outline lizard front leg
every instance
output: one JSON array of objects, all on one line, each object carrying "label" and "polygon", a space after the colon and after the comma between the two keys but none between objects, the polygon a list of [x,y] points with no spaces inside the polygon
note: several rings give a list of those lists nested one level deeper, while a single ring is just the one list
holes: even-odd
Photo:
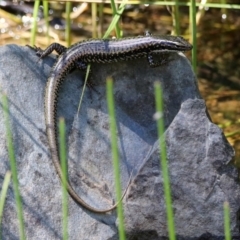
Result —
[{"label": "lizard front leg", "polygon": [[60,55],[66,51],[68,49],[62,45],[58,43],[54,43],[50,44],[45,50],[42,50],[40,47],[34,46],[34,48],[33,48],[28,45],[27,46],[35,50],[37,56],[41,58],[41,59],[49,55],[55,50],[58,54],[59,55]]},{"label": "lizard front leg", "polygon": [[[147,55],[147,59],[150,66],[151,67],[156,67],[166,64],[169,60],[169,56],[168,52],[166,52],[162,51],[160,55],[159,52],[149,52]],[[161,56],[161,60],[157,61],[154,61],[153,56],[155,54],[157,54]]]}]

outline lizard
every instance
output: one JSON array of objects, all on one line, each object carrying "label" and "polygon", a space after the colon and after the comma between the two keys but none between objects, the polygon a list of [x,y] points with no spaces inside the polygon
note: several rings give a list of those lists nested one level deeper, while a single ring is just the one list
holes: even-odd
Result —
[{"label": "lizard", "polygon": [[[86,70],[88,64],[95,63],[108,63],[131,60],[139,58],[147,58],[148,64],[152,67],[156,67],[161,65],[162,61],[156,62],[153,59],[153,54],[161,54],[162,52],[177,51],[187,51],[192,49],[192,45],[180,36],[165,36],[153,35],[148,32],[143,36],[131,37],[119,39],[92,39],[79,42],[67,48],[57,43],[53,43],[44,50],[42,50],[35,46],[35,50],[40,59],[48,55],[55,50],[60,55],[53,66],[45,89],[45,117],[46,129],[51,156],[56,170],[61,180],[63,177],[61,167],[59,161],[59,156],[57,140],[56,115],[58,89],[65,77],[72,69],[77,68],[81,70]],[[86,209],[95,213],[106,213],[115,209],[119,202],[116,203],[108,209],[97,209],[91,206],[79,197],[68,181],[67,186],[68,192],[76,202]],[[120,201],[122,200],[128,187],[127,187],[122,196]]]}]

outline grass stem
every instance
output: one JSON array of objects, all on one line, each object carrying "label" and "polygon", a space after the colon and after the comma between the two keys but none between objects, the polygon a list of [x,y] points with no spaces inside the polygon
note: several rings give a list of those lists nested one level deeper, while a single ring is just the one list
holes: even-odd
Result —
[{"label": "grass stem", "polygon": [[4,115],[6,131],[7,145],[8,152],[9,156],[10,166],[12,174],[13,186],[14,193],[15,197],[17,212],[17,214],[19,222],[20,240],[26,240],[23,214],[22,202],[20,194],[18,180],[16,162],[14,148],[12,134],[10,124],[9,110],[7,96],[3,94],[2,98],[2,102]]},{"label": "grass stem", "polygon": [[117,139],[117,132],[116,121],[115,110],[113,92],[113,81],[110,77],[107,80],[107,100],[109,116],[110,125],[111,141],[112,156],[113,162],[114,173],[115,179],[116,201],[120,203],[118,204],[117,209],[117,213],[119,221],[118,227],[119,233],[119,239],[121,240],[125,240],[124,218],[123,211],[123,210],[121,198],[121,187],[120,170],[119,157]]},{"label": "grass stem", "polygon": [[163,180],[165,201],[167,214],[168,229],[169,239],[172,240],[176,240],[173,212],[172,206],[171,195],[170,180],[168,172],[167,153],[164,133],[165,129],[164,130],[163,109],[162,91],[161,87],[160,82],[155,82],[154,86],[155,90],[155,97],[156,111],[155,118],[157,122],[157,126],[159,142],[160,152],[161,152],[160,157],[161,161],[160,161]]}]

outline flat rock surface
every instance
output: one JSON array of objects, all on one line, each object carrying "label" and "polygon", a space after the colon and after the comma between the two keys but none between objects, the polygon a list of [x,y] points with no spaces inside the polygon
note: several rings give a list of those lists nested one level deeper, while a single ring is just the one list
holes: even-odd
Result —
[{"label": "flat rock surface", "polygon": [[[206,114],[204,102],[201,98],[190,64],[182,53],[169,53],[167,64],[156,68],[150,68],[146,59],[110,64],[92,65],[92,79],[96,90],[86,89],[79,115],[76,114],[82,88],[84,75],[79,70],[69,74],[63,84],[59,94],[58,115],[65,117],[67,128],[69,178],[75,189],[84,200],[94,207],[103,209],[108,208],[114,203],[115,196],[112,164],[109,137],[109,124],[106,101],[105,80],[108,75],[114,78],[114,95],[115,99],[121,167],[122,189],[126,187],[131,172],[133,172],[134,178],[124,201],[126,227],[129,239],[165,239],[167,231],[162,182],[159,164],[158,139],[156,132],[156,123],[153,119],[155,108],[153,83],[157,80],[161,82],[163,89],[164,110],[169,163],[176,228],[179,239],[199,239],[203,236],[215,239],[223,238],[223,220],[222,209],[224,201],[230,201],[232,230],[235,237],[239,236],[236,214],[240,206],[239,186],[236,181],[237,173],[231,165],[227,165],[234,153],[219,128],[210,122]],[[11,121],[21,195],[23,200],[24,216],[27,239],[61,239],[61,185],[50,158],[45,130],[44,115],[44,92],[47,78],[55,60],[52,56],[40,61],[29,48],[12,45],[8,45],[0,48],[0,82],[1,92],[8,95]],[[69,239],[96,240],[117,239],[117,218],[115,210],[110,214],[93,214],[80,207],[69,196]],[[3,218],[3,239],[19,239],[18,224],[15,208],[13,189],[11,184],[8,193]],[[3,112],[0,108],[0,185],[9,166]]]}]

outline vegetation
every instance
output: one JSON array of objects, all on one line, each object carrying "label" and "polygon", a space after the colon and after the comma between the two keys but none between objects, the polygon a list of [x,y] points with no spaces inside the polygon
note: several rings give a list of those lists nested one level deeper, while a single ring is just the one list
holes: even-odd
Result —
[{"label": "vegetation", "polygon": [[[173,32],[180,35],[189,36],[194,47],[192,53],[192,63],[194,71],[197,73],[197,34],[198,36],[197,28],[200,15],[204,14],[202,8],[220,8],[225,12],[229,9],[233,9],[240,10],[240,4],[232,4],[224,2],[220,3],[209,2],[202,3],[192,0],[188,2],[181,2],[177,1],[144,1],[144,4],[150,4],[167,6],[171,6],[172,21],[174,27]],[[14,193],[16,201],[17,212],[19,223],[19,233],[20,239],[26,239],[24,227],[23,209],[18,184],[17,169],[14,151],[14,144],[12,139],[11,126],[11,120],[9,114],[7,96],[3,95],[2,99],[6,128],[6,139],[8,147],[9,157],[11,172],[7,172],[2,187],[0,199],[0,231],[1,227],[2,214],[4,209],[4,205],[10,180],[10,176],[12,176]],[[164,138],[163,120],[162,115],[163,112],[161,94],[161,87],[159,83],[155,83],[156,109],[156,123],[158,131],[158,135],[161,140],[160,143],[161,154],[160,158],[162,175],[164,179],[164,190],[166,205],[169,239],[176,239],[174,223],[174,217],[172,209],[170,180],[168,174],[168,167],[166,155],[166,148]],[[117,201],[121,199],[121,186],[118,155],[116,133],[116,121],[114,111],[114,100],[112,90],[112,82],[109,78],[107,81],[107,96],[112,140],[111,138],[113,161],[115,180],[115,185]],[[103,38],[108,38],[112,32],[119,38],[122,36],[122,30],[119,21],[126,8],[127,4],[143,4],[142,1],[123,0],[119,6],[112,0],[111,1],[112,19],[104,35],[102,34]],[[60,119],[60,142],[61,162],[67,180],[67,174],[65,136],[65,129],[64,120]],[[67,219],[68,217],[66,182],[63,182],[63,235],[63,239],[68,239]],[[68,47],[71,43],[71,23],[71,13],[72,9],[70,1],[66,3],[66,28],[65,37]],[[31,31],[31,45],[35,44],[37,36],[37,19],[40,2],[39,0],[35,0],[33,16],[34,16]],[[180,25],[181,13],[179,8],[184,6],[189,8],[189,22],[190,27],[183,32]],[[229,207],[229,203],[224,203],[224,215],[225,223],[224,228],[226,240],[231,239],[230,226]],[[119,239],[124,240],[126,236],[124,229],[124,215],[121,203],[117,209],[119,220]],[[97,11],[99,16],[103,16],[103,9],[101,4],[96,5],[93,1],[91,7],[93,23],[96,23]],[[47,1],[43,1],[44,13],[44,18],[47,26],[46,30],[49,43],[49,20],[48,11],[49,7]],[[239,130],[228,133],[230,137],[240,134]],[[96,26],[95,26],[92,36],[99,36]],[[200,8],[196,13],[196,6]],[[89,65],[88,72],[91,67]],[[226,127],[223,123],[223,128]],[[87,81],[86,79],[85,86]]]}]

